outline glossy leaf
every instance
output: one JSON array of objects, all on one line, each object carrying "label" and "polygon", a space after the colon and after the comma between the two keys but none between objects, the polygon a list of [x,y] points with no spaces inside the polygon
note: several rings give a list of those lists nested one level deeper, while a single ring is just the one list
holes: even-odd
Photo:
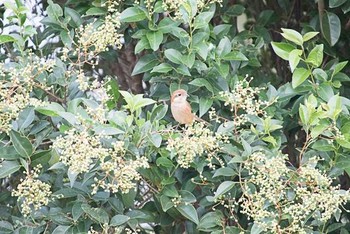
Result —
[{"label": "glossy leaf", "polygon": [[305,42],[310,40],[319,34],[319,32],[307,32],[307,33],[303,35],[303,41]]},{"label": "glossy leaf", "polygon": [[162,63],[156,66],[152,69],[151,73],[157,73],[155,72],[162,73],[166,73],[172,70],[173,68],[170,64],[166,63]]},{"label": "glossy leaf", "polygon": [[292,29],[290,29],[282,28],[283,33],[280,34],[286,39],[300,46],[303,45],[303,39],[302,35],[298,32]]},{"label": "glossy leaf", "polygon": [[189,204],[181,204],[177,206],[176,207],[176,208],[182,215],[196,224],[200,223],[199,222],[198,214],[193,205]]},{"label": "glossy leaf", "polygon": [[293,49],[294,51],[295,47],[287,43],[279,42],[271,42],[272,47],[275,53],[280,57],[285,60],[289,60],[289,54]]},{"label": "glossy leaf", "polygon": [[199,104],[199,117],[202,117],[211,107],[213,103],[213,99],[205,97],[200,97]]},{"label": "glossy leaf", "polygon": [[208,25],[209,21],[213,18],[214,14],[214,12],[203,12],[199,14],[195,17],[194,24],[193,24],[195,29],[203,28],[204,27]]},{"label": "glossy leaf", "polygon": [[321,27],[323,36],[330,45],[333,46],[338,42],[341,32],[341,23],[339,17],[335,14],[331,12],[326,12],[323,14]]},{"label": "glossy leaf", "polygon": [[310,75],[311,73],[310,71],[304,68],[296,68],[293,73],[292,80],[292,87],[295,88],[302,84]]},{"label": "glossy leaf", "polygon": [[4,43],[13,42],[15,41],[15,38],[9,35],[0,35],[0,45]]},{"label": "glossy leaf", "polygon": [[29,140],[25,137],[20,135],[21,134],[17,132],[12,130],[10,133],[10,137],[14,147],[18,154],[22,156],[24,158],[29,158],[33,153],[33,147]]},{"label": "glossy leaf", "polygon": [[329,0],[329,7],[332,8],[338,7],[342,5],[346,2],[348,1],[346,0]]},{"label": "glossy leaf", "polygon": [[236,182],[232,181],[225,181],[221,183],[218,187],[215,193],[215,198],[217,198],[221,196],[227,192],[234,187],[234,186]]},{"label": "glossy leaf", "polygon": [[323,50],[324,46],[322,44],[320,45],[316,45],[310,52],[306,60],[305,60],[306,62],[311,64],[316,67],[318,67],[322,64],[323,58]]},{"label": "glossy leaf", "polygon": [[0,173],[0,179],[4,178],[12,174],[13,173],[18,171],[21,167],[21,165],[16,161],[2,161],[0,164],[1,168]]},{"label": "glossy leaf", "polygon": [[127,222],[130,218],[129,216],[123,215],[117,215],[113,216],[110,222],[110,225],[113,226],[119,226]]},{"label": "glossy leaf", "polygon": [[181,64],[182,62],[182,54],[178,51],[175,49],[168,49],[164,51],[164,53],[165,57],[169,59],[172,62],[177,64]]},{"label": "glossy leaf", "polygon": [[300,57],[302,53],[302,50],[296,49],[295,49],[290,52],[289,57],[288,59],[291,70],[293,72],[299,63],[301,58]]},{"label": "glossy leaf", "polygon": [[154,67],[159,64],[159,62],[155,56],[151,54],[149,54],[142,57],[138,61],[135,66],[131,75],[133,76],[139,74],[152,70],[153,68]]},{"label": "glossy leaf", "polygon": [[159,49],[159,47],[163,40],[163,33],[160,31],[149,31],[151,32],[147,32],[146,36],[148,40],[149,44],[153,51],[155,51]]},{"label": "glossy leaf", "polygon": [[120,20],[123,22],[136,22],[141,21],[147,18],[145,12],[138,7],[130,7],[128,8],[127,8],[122,12],[120,16]]}]

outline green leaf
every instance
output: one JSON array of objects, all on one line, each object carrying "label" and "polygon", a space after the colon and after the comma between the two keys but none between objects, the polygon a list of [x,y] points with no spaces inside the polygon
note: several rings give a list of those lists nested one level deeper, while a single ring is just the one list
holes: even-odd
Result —
[{"label": "green leaf", "polygon": [[314,69],[312,73],[314,77],[318,80],[323,81],[327,81],[328,77],[327,73],[323,70],[319,68],[315,68],[317,69]]},{"label": "green leaf", "polygon": [[327,104],[329,108],[329,110],[327,112],[327,116],[335,121],[336,121],[338,115],[341,113],[342,109],[342,104],[341,97],[338,95],[333,95],[335,96],[331,97]]},{"label": "green leaf", "polygon": [[97,7],[91,7],[93,8],[89,8],[86,13],[86,15],[90,16],[93,15],[97,16],[106,15],[107,12],[106,9]]},{"label": "green leaf", "polygon": [[21,158],[21,155],[19,155],[15,148],[13,147],[15,146],[1,146],[0,149],[0,158],[3,159],[8,160],[12,160]]},{"label": "green leaf", "polygon": [[140,58],[135,66],[133,71],[131,75],[133,76],[139,74],[146,72],[152,69],[157,65],[158,65],[159,62],[156,57],[152,54],[148,54]]},{"label": "green leaf", "polygon": [[147,18],[145,12],[138,7],[128,7],[121,13],[120,18],[121,22],[125,22],[129,23],[132,22],[136,22],[141,21]]},{"label": "green leaf", "polygon": [[290,44],[281,42],[271,42],[272,47],[275,53],[280,57],[285,60],[289,60],[289,53],[296,48]]},{"label": "green leaf", "polygon": [[35,116],[34,112],[34,108],[30,107],[25,109],[19,114],[17,122],[18,124],[19,129],[22,131],[30,125],[34,120]]},{"label": "green leaf", "polygon": [[227,35],[229,31],[232,26],[233,25],[227,24],[219,24],[221,25],[216,25],[213,29],[213,33],[220,38],[224,36],[225,35]]},{"label": "green leaf", "polygon": [[329,129],[330,124],[327,122],[321,122],[321,123],[317,125],[311,129],[311,134],[310,134],[313,139],[314,137],[314,139],[323,133],[324,133],[324,132],[328,127]]},{"label": "green leaf", "polygon": [[181,204],[177,206],[176,205],[176,209],[185,217],[191,221],[198,225],[199,221],[198,215],[193,205],[191,204]]},{"label": "green leaf", "polygon": [[213,176],[213,178],[220,176],[227,176],[229,177],[237,175],[237,171],[236,173],[232,168],[228,167],[223,167],[225,168],[220,168],[216,170]]},{"label": "green leaf", "polygon": [[191,76],[191,74],[188,68],[187,66],[186,68],[186,66],[182,64],[176,68],[176,71],[181,74],[185,76]]},{"label": "green leaf", "polygon": [[173,168],[174,166],[173,162],[169,159],[165,157],[161,157],[156,160],[156,165],[158,166],[162,166],[166,168]]},{"label": "green leaf", "polygon": [[179,190],[179,193],[181,197],[181,201],[187,203],[195,203],[197,200],[195,196],[190,192],[186,190]]},{"label": "green leaf", "polygon": [[200,220],[200,221],[198,225],[198,230],[203,231],[207,231],[212,228],[217,227],[221,227],[221,225],[224,219],[224,216],[221,211],[216,211],[214,212],[209,212],[203,215],[203,216]]},{"label": "green leaf", "polygon": [[210,21],[213,17],[214,15],[214,11],[210,12],[203,12],[199,14],[195,17],[194,24],[194,29],[197,29],[202,28],[208,26],[208,25]]},{"label": "green leaf", "polygon": [[151,122],[158,121],[162,119],[163,119],[166,114],[168,109],[168,105],[160,105],[158,106],[152,111],[151,116],[150,118]]},{"label": "green leaf", "polygon": [[153,145],[157,148],[159,148],[161,146],[162,140],[162,136],[158,133],[154,133],[149,135],[149,139]]},{"label": "green leaf", "polygon": [[13,130],[9,133],[11,141],[16,151],[24,158],[29,158],[33,153],[33,147],[28,138],[21,136],[20,133],[17,132]]},{"label": "green leaf", "polygon": [[156,66],[152,69],[151,73],[167,73],[173,69],[173,68],[170,64],[166,63],[162,63]]},{"label": "green leaf", "polygon": [[164,53],[165,57],[169,59],[172,62],[176,64],[181,64],[182,62],[182,54],[178,51],[174,49],[168,49],[164,51]]},{"label": "green leaf", "polygon": [[254,223],[251,229],[250,234],[261,234],[259,233],[263,232],[264,229],[261,227],[255,222]]},{"label": "green leaf", "polygon": [[341,32],[341,23],[339,17],[335,14],[331,12],[326,12],[323,14],[321,26],[323,36],[330,45],[333,46],[336,44],[339,39]]},{"label": "green leaf", "polygon": [[169,197],[165,196],[166,195],[161,195],[160,200],[161,206],[163,211],[165,212],[174,206],[174,204]]},{"label": "green leaf", "polygon": [[72,213],[71,211],[74,222],[75,221],[77,221],[79,219],[84,212],[81,206],[82,206],[82,203],[80,202],[75,202],[73,206],[72,207]]},{"label": "green leaf", "polygon": [[146,33],[146,36],[148,40],[149,44],[153,51],[155,51],[159,49],[159,47],[163,40],[163,33],[160,31],[151,31]]},{"label": "green leaf", "polygon": [[140,109],[145,106],[155,103],[155,101],[151,99],[147,98],[143,98],[143,94],[139,94],[135,95],[128,93],[130,92],[119,90],[120,93],[124,98],[127,104],[127,108],[132,112],[136,111]]},{"label": "green leaf", "polygon": [[215,193],[214,192],[215,196],[214,197],[215,199],[219,197],[227,192],[234,187],[234,186],[236,182],[232,181],[225,181],[221,183],[218,187]]},{"label": "green leaf", "polygon": [[232,51],[230,52],[221,58],[224,60],[242,61],[249,61],[249,59],[242,53],[238,51]]},{"label": "green leaf", "polygon": [[84,203],[81,207],[82,207],[83,210],[91,220],[95,221],[99,223],[104,224],[109,222],[109,218],[108,214],[104,209],[100,208],[93,208],[89,205]]},{"label": "green leaf", "polygon": [[66,7],[64,8],[65,12],[65,15],[66,17],[69,16],[71,17],[71,21],[69,22],[72,27],[77,28],[82,24],[82,20],[80,14],[76,11],[73,9]]},{"label": "green leaf", "polygon": [[137,54],[141,52],[146,49],[150,49],[151,47],[148,40],[146,36],[143,36],[138,42],[135,47],[135,51],[134,49],[135,54]]},{"label": "green leaf", "polygon": [[0,179],[4,178],[19,170],[21,167],[21,165],[16,161],[4,161],[0,163],[0,169],[1,167],[0,174]]},{"label": "green leaf", "polygon": [[231,41],[228,39],[229,38],[225,36],[225,37],[221,39],[216,49],[217,56],[221,58],[228,54],[230,51],[231,53],[232,48]]},{"label": "green leaf", "polygon": [[6,221],[0,221],[0,233],[5,234],[9,233],[8,234],[14,233],[14,229],[12,224]]},{"label": "green leaf", "polygon": [[338,63],[334,65],[335,66],[331,68],[333,69],[332,77],[338,73],[347,65],[348,61],[345,61]]},{"label": "green leaf", "polygon": [[48,1],[49,5],[46,9],[49,19],[50,18],[55,21],[58,21],[59,17],[63,16],[63,11],[61,7],[57,4],[52,2],[52,0],[50,0]]},{"label": "green leaf", "polygon": [[213,99],[211,98],[204,97],[200,97],[199,104],[199,117],[203,116],[211,107],[213,103]]},{"label": "green leaf", "polygon": [[60,104],[53,102],[45,106],[41,107],[37,107],[35,110],[40,113],[48,116],[55,117],[59,116],[58,112],[64,112],[65,110]]},{"label": "green leaf", "polygon": [[111,99],[107,101],[107,105],[109,109],[112,109],[116,107],[118,100],[120,96],[119,90],[119,86],[116,80],[117,79],[111,78],[106,84],[107,88],[107,92]]},{"label": "green leaf", "polygon": [[157,29],[158,30],[165,34],[165,33],[169,33],[180,24],[180,22],[172,20],[170,17],[164,17],[159,23]]},{"label": "green leaf", "polygon": [[68,31],[62,30],[60,33],[60,37],[64,45],[68,47],[69,48],[71,48],[73,40],[71,39],[74,38],[74,33],[73,29],[72,32],[71,30],[72,34],[67,32]]},{"label": "green leaf", "polygon": [[9,35],[0,35],[0,45],[4,43],[13,42],[15,41],[15,38]]},{"label": "green leaf", "polygon": [[182,63],[188,67],[189,68],[191,68],[193,65],[195,61],[195,54],[193,53],[189,53],[191,54],[183,55],[182,58]]},{"label": "green leaf", "polygon": [[130,217],[125,215],[121,215],[119,214],[114,216],[113,216],[110,222],[110,226],[119,226],[127,222],[128,220],[129,222]]},{"label": "green leaf", "polygon": [[52,234],[66,234],[68,230],[71,226],[68,226],[60,225],[58,226],[53,230]]},{"label": "green leaf", "polygon": [[188,83],[190,84],[198,87],[206,87],[207,90],[213,93],[214,91],[212,86],[207,79],[201,78],[197,78],[192,81]]},{"label": "green leaf", "polygon": [[283,33],[280,34],[286,39],[293,42],[298,45],[301,46],[303,45],[303,39],[302,35],[298,32],[292,29],[290,29],[282,28]]},{"label": "green leaf", "polygon": [[301,58],[300,57],[301,53],[302,55],[302,50],[296,49],[295,49],[291,51],[289,55],[289,59],[288,59],[291,70],[293,72],[299,63]]},{"label": "green leaf", "polygon": [[305,42],[310,40],[315,37],[315,36],[319,34],[319,32],[309,32],[303,35],[303,41]]},{"label": "green leaf", "polygon": [[293,73],[292,78],[292,87],[295,88],[302,84],[311,74],[312,73],[308,70],[304,68],[296,68]]},{"label": "green leaf", "polygon": [[142,108],[142,107],[156,103],[156,101],[152,99],[148,98],[143,98],[143,95],[141,94],[137,94],[139,95],[135,95],[134,110],[137,110]]},{"label": "green leaf", "polygon": [[234,16],[235,17],[240,15],[243,14],[246,8],[242,5],[237,3],[229,7],[229,9],[224,13],[230,16]]},{"label": "green leaf", "polygon": [[348,1],[346,0],[329,0],[329,7],[332,8],[338,7],[342,5],[346,2]]},{"label": "green leaf", "polygon": [[195,49],[199,56],[204,60],[206,60],[207,56],[208,56],[209,48],[208,44],[204,42],[201,42],[195,45],[194,46]]},{"label": "green leaf", "polygon": [[350,1],[347,1],[344,5],[343,4],[341,8],[343,12],[345,14],[347,14],[350,10]]},{"label": "green leaf", "polygon": [[311,64],[315,67],[319,67],[322,63],[323,59],[323,48],[324,48],[323,44],[319,44],[321,45],[317,45],[312,49],[307,58],[305,61],[306,62]]}]

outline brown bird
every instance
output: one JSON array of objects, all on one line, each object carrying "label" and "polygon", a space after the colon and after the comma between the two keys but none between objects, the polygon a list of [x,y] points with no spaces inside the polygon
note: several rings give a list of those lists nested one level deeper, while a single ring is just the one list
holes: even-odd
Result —
[{"label": "brown bird", "polygon": [[200,120],[196,115],[192,113],[192,110],[190,105],[187,101],[188,94],[187,93],[184,89],[179,89],[175,91],[174,91],[171,96],[171,111],[173,116],[175,120],[181,124],[191,124],[196,118],[196,120]]}]

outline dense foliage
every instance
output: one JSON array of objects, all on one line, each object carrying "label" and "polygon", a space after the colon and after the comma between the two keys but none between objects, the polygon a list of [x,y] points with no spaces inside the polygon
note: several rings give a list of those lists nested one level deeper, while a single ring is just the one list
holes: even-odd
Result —
[{"label": "dense foliage", "polygon": [[[348,233],[350,226],[347,209],[350,198],[350,122],[347,65],[349,46],[347,32],[350,23],[345,21],[350,10],[350,0],[308,1],[225,1],[221,0],[131,1],[112,0],[44,1],[33,11],[20,0],[7,0],[1,7],[3,22],[0,38],[0,138],[0,176],[1,180],[0,209],[0,233],[265,233]],[[168,109],[171,92],[181,88],[187,90],[193,111],[208,123],[196,122],[190,125],[178,125]],[[42,16],[41,25],[31,23],[28,16],[31,11]]]}]

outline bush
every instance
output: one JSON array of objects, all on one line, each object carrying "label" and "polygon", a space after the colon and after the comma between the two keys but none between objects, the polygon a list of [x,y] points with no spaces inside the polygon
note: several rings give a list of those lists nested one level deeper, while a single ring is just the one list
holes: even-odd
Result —
[{"label": "bush", "polygon": [[[230,1],[213,0],[205,1],[184,0],[172,1],[70,1],[44,2],[42,26],[29,24],[29,9],[19,0],[5,2],[4,22],[8,22],[0,38],[2,61],[0,65],[1,197],[0,233],[259,233],[347,233],[350,227],[346,210],[349,199],[350,101],[347,96],[347,60],[342,50],[346,49],[346,35],[342,32],[341,21],[348,11],[350,1],[330,1],[326,12],[324,2],[296,4],[292,11],[288,1],[279,1],[275,11],[269,10],[271,2],[249,5],[249,1],[235,4]],[[188,125],[176,124],[168,107],[171,93],[178,89],[186,89],[193,112],[207,122],[197,121]],[[301,18],[297,14],[299,9],[308,9],[312,17]],[[304,20],[303,28],[293,29],[287,25]],[[249,18],[241,24],[242,16]],[[5,33],[8,26],[12,33]],[[282,33],[271,32],[274,28]]]}]

